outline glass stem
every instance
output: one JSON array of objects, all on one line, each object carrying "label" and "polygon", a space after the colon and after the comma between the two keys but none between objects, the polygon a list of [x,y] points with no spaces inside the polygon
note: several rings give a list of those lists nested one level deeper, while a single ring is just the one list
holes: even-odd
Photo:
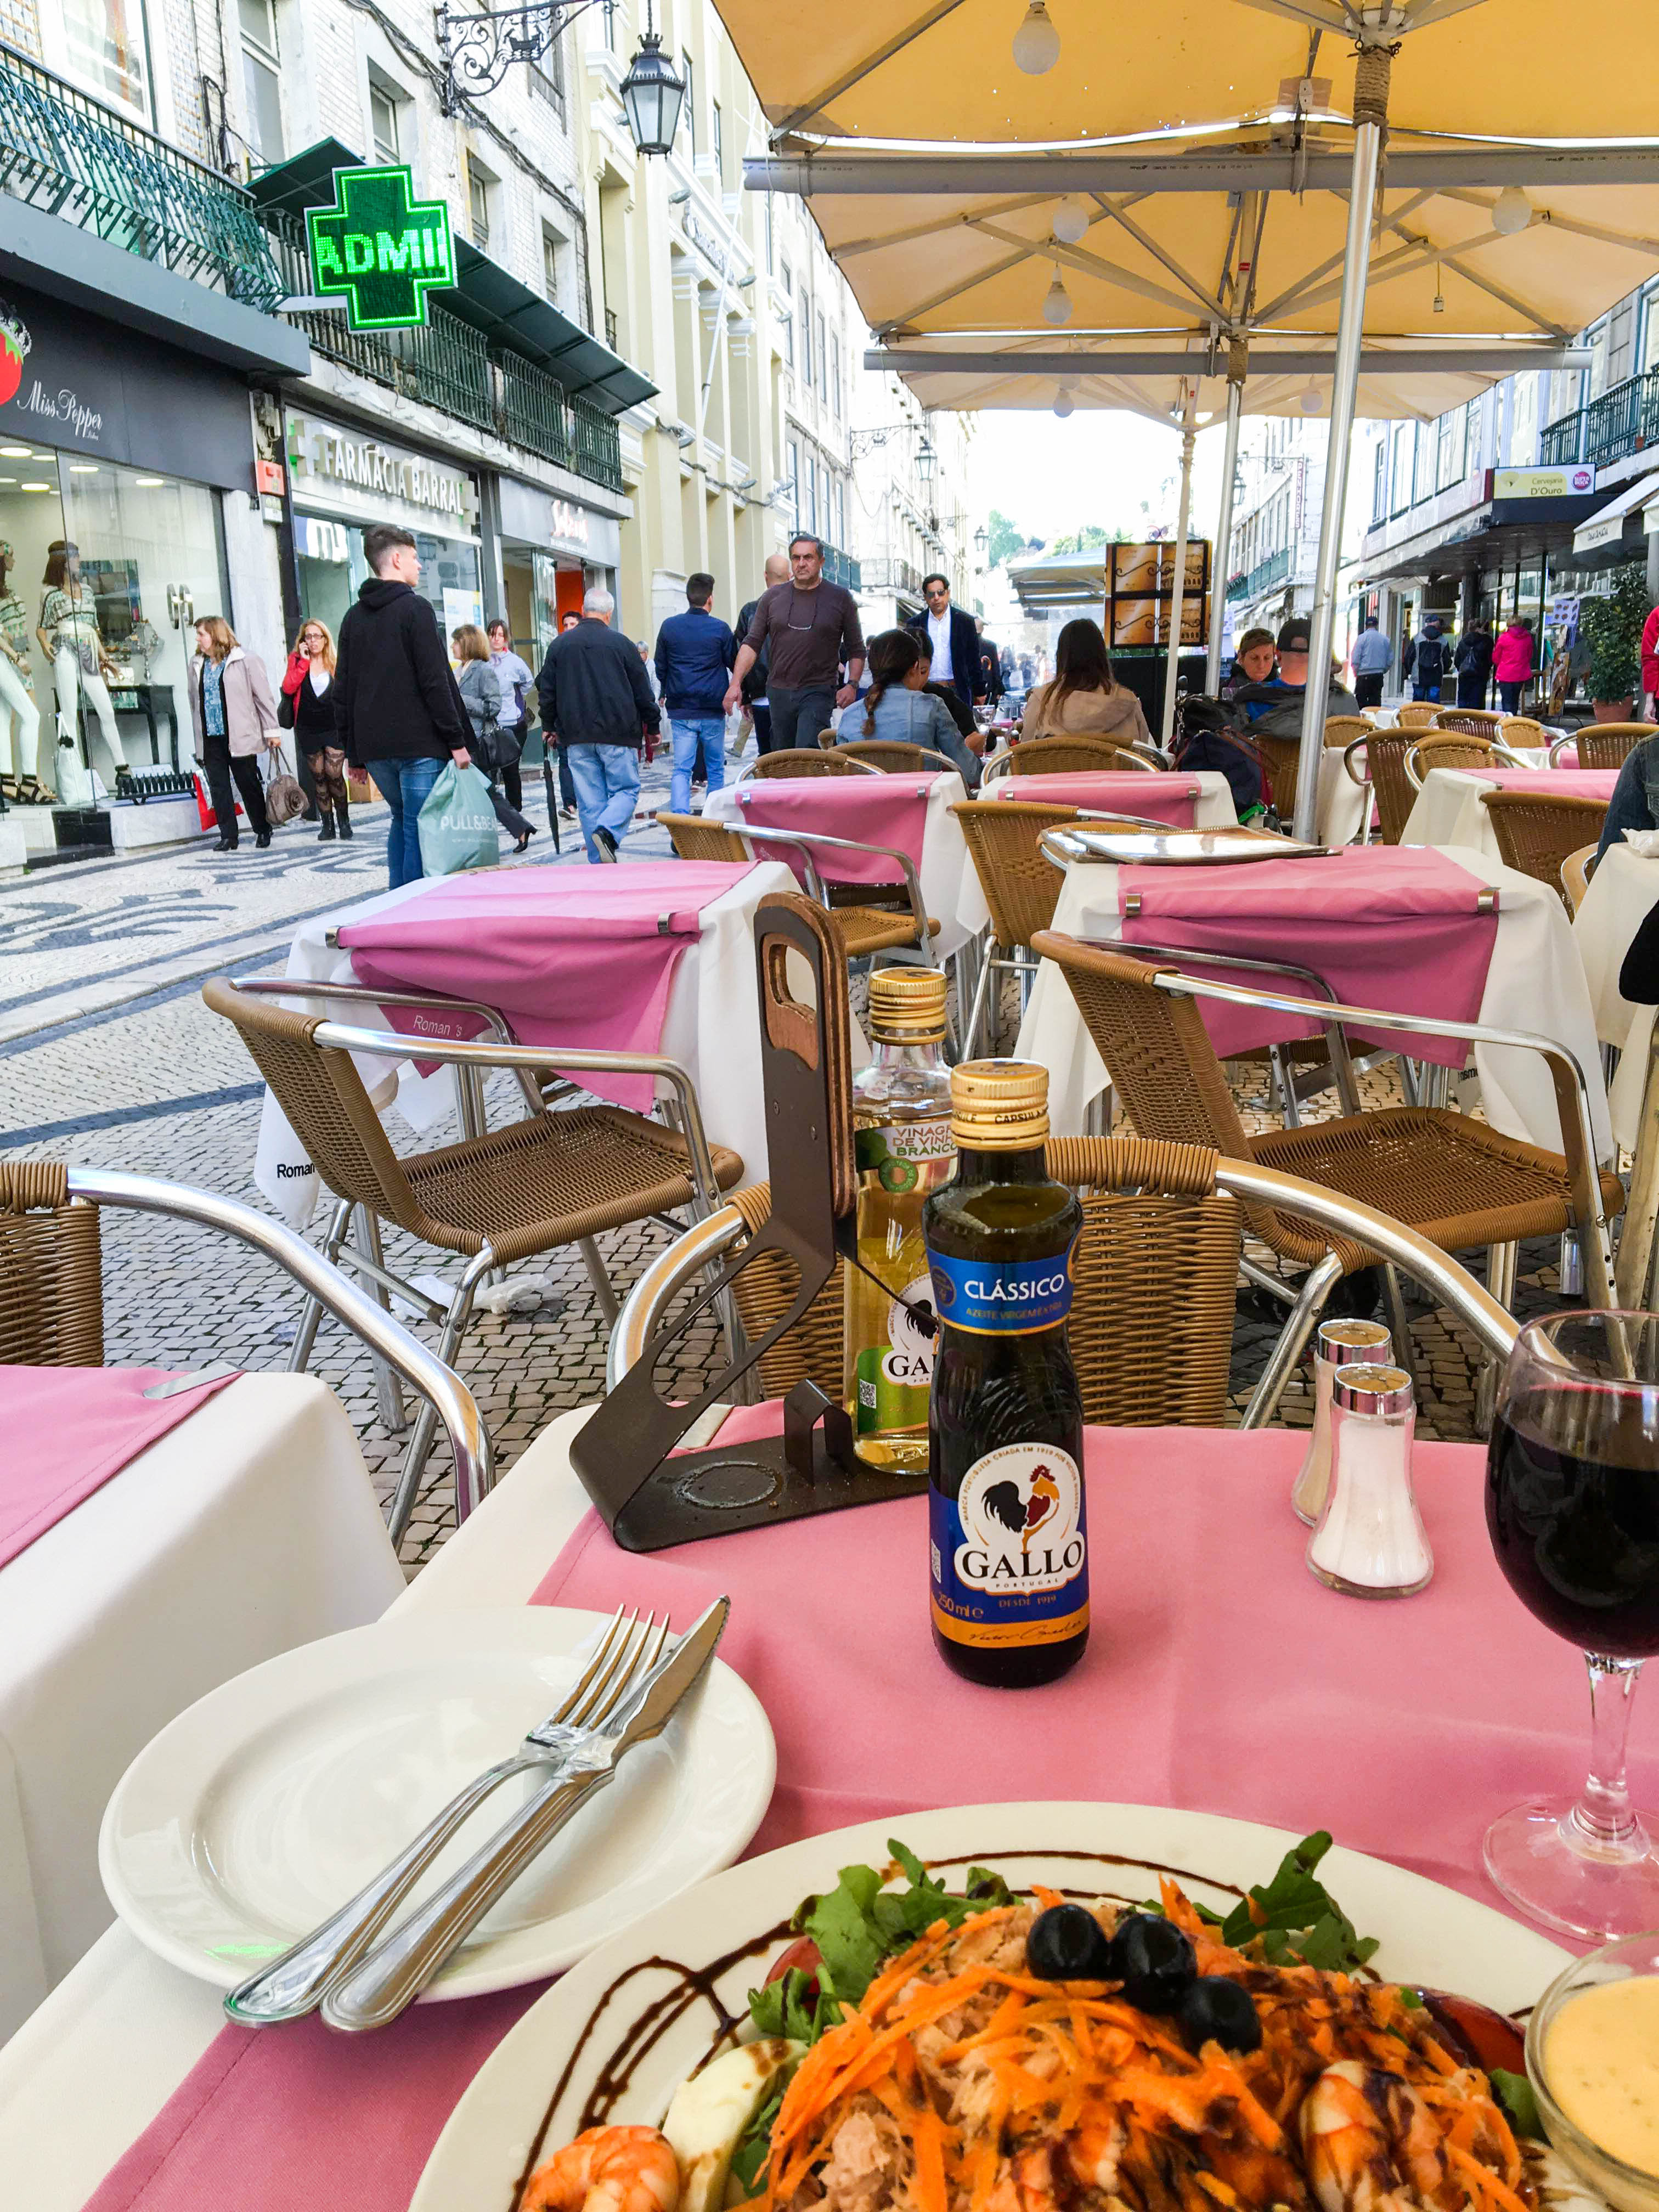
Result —
[{"label": "glass stem", "polygon": [[1587,1654],[1592,1715],[1591,1766],[1584,1788],[1565,1820],[1564,1840],[1583,1855],[1625,1863],[1644,1856],[1649,1843],[1629,1802],[1626,1773],[1626,1746],[1632,1709],[1643,1662]]}]

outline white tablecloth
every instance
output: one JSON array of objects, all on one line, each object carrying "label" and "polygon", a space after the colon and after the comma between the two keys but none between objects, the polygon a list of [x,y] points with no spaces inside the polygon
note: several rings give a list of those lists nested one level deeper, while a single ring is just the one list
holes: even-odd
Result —
[{"label": "white tablecloth", "polygon": [[[1589,1083],[1593,1132],[1600,1158],[1609,1157],[1611,1138],[1589,994],[1561,901],[1547,887],[1469,850],[1453,848],[1449,856],[1500,890],[1498,926],[1478,1020],[1484,1024],[1543,1036],[1575,1052]],[[1040,1061],[1050,1070],[1050,1123],[1058,1134],[1082,1133],[1088,1105],[1107,1086],[1108,1074],[1085,1028],[1068,986],[1054,963],[1043,962],[1036,978],[1016,1048],[1017,1057]],[[1474,1056],[1486,1117],[1498,1131],[1559,1151],[1561,1144],[1554,1095],[1547,1065],[1535,1053],[1481,1046]],[[1116,938],[1121,933],[1115,866],[1073,864],[1062,884],[1053,928],[1079,938]],[[1307,965],[1294,941],[1260,948],[1260,957]],[[1262,977],[1262,988],[1274,988],[1276,978]]]},{"label": "white tablecloth", "polygon": [[1363,827],[1365,792],[1344,767],[1344,748],[1332,745],[1322,748],[1316,800],[1316,836],[1318,842],[1334,847],[1358,841]]},{"label": "white tablecloth", "polygon": [[[948,958],[985,927],[990,917],[981,885],[959,824],[949,810],[968,795],[960,776],[951,770],[934,775],[929,790],[918,875],[926,911],[942,925],[934,946],[940,959]],[[731,783],[708,796],[706,817],[740,829],[741,825],[740,787]]]},{"label": "white tablecloth", "polygon": [[[708,1140],[737,1152],[744,1160],[745,1182],[767,1176],[764,1110],[759,1073],[759,1026],[752,921],[762,896],[797,888],[786,864],[769,860],[702,910],[700,935],[680,961],[672,984],[659,1050],[684,1067],[696,1085]],[[269,1091],[262,1111],[254,1178],[263,1195],[289,1225],[301,1230],[309,1222],[323,1194],[307,1154]],[[434,886],[424,879],[306,921],[293,941],[286,972],[289,976],[340,982],[355,981],[349,951],[327,943],[330,931],[418,897]],[[358,1070],[380,1111],[394,1103],[410,1126],[423,1132],[454,1111],[455,1091],[451,1070],[420,1077],[411,1059],[360,1059]],[[283,1000],[343,1024],[392,1031],[372,1002],[305,1000]]]},{"label": "white tablecloth", "polygon": [[[1481,804],[1481,796],[1495,787],[1490,780],[1467,769],[1431,768],[1415,799],[1402,835],[1402,842],[1441,847],[1459,846],[1477,851],[1494,863],[1500,858],[1489,810]],[[1534,749],[1524,756],[1547,775],[1547,754]],[[1547,789],[1547,783],[1540,780],[1540,788]]]},{"label": "white tablecloth", "polygon": [[106,1799],[131,1759],[161,1728],[209,1690],[278,1652],[375,1618],[404,1587],[352,1428],[333,1393],[310,1378],[246,1375],[205,1403],[0,1570],[0,2039],[17,2026],[112,1923],[97,1869],[97,1833]]},{"label": "white tablecloth", "polygon": [[[23,2212],[77,2212],[108,2169],[152,2120],[223,2024],[219,1991],[158,1960],[118,1925],[109,1929],[0,2052],[0,2198]],[[391,1610],[453,1610],[525,1603],[586,1510],[586,1501],[568,1468],[568,1443],[587,1412],[580,1408],[555,1420]],[[272,1542],[272,1558],[293,1566],[295,1538],[286,1547]],[[334,1618],[301,1632],[318,1636],[352,1623]],[[352,1620],[362,1620],[384,1601],[378,1590]],[[280,1492],[284,1511],[292,1510],[292,1487]],[[267,1653],[260,1648],[235,1664],[252,1664]]]},{"label": "white tablecloth", "polygon": [[1584,969],[1599,1037],[1620,1049],[1622,1055],[1610,1094],[1613,1129],[1621,1146],[1635,1147],[1656,1009],[1632,1005],[1619,994],[1618,983],[1624,957],[1638,927],[1659,901],[1659,859],[1644,859],[1623,842],[1611,847],[1596,867],[1573,924],[1573,936]]}]

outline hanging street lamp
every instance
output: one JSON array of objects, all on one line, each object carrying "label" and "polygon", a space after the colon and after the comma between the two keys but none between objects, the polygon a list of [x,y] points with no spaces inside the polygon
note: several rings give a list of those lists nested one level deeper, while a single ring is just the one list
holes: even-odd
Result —
[{"label": "hanging street lamp", "polygon": [[672,146],[687,87],[662,52],[649,9],[647,28],[619,90],[636,149],[643,155],[667,155]]}]

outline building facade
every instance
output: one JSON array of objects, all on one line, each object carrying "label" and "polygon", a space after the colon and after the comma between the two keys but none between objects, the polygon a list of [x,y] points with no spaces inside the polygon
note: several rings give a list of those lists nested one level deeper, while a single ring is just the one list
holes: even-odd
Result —
[{"label": "building facade", "polygon": [[1309,611],[1313,599],[1328,451],[1328,423],[1314,416],[1246,417],[1241,426],[1237,481],[1224,586],[1230,635],[1234,639],[1256,626],[1275,630],[1289,613]]}]

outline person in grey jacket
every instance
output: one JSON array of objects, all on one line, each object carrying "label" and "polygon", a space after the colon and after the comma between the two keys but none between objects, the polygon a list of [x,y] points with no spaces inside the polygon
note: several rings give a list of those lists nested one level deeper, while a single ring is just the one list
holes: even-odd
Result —
[{"label": "person in grey jacket", "polygon": [[958,770],[969,793],[977,788],[981,765],[961,734],[944,701],[926,690],[931,657],[923,641],[909,629],[894,629],[878,635],[869,645],[869,665],[872,681],[860,709],[855,705],[844,714],[836,737],[839,744],[869,738],[906,742],[942,755],[944,763]]},{"label": "person in grey jacket", "polygon": [[498,791],[495,739],[503,698],[501,684],[485,633],[476,624],[459,626],[452,634],[452,644],[458,664],[457,684],[474,734],[471,754],[489,779],[491,804],[498,821],[515,839],[514,851],[523,853],[534,832],[533,825]]}]

